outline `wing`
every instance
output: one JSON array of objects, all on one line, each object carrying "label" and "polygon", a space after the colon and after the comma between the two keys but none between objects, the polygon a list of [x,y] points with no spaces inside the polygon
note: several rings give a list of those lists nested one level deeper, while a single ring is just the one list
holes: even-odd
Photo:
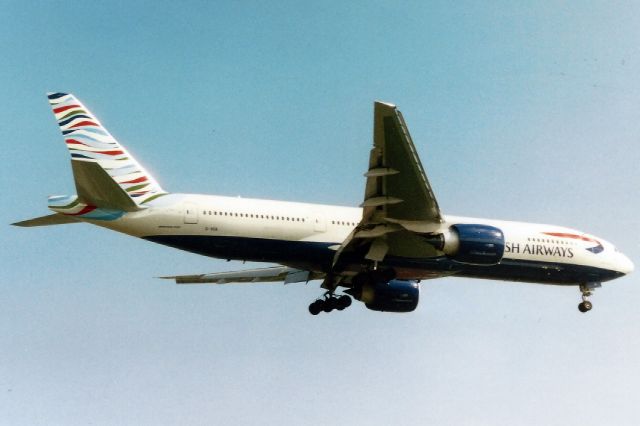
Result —
[{"label": "wing", "polygon": [[370,153],[369,169],[365,175],[367,179],[365,193],[363,220],[380,221],[381,218],[392,218],[405,221],[432,222],[440,223],[442,219],[438,205],[401,113],[394,105],[378,102],[374,103],[374,145]]},{"label": "wing", "polygon": [[365,175],[367,179],[363,204],[363,216],[361,222],[341,246],[335,255],[333,265],[337,265],[344,253],[361,250],[367,260],[380,261],[388,254],[412,257],[429,257],[437,254],[435,248],[419,234],[427,234],[436,230],[443,221],[438,204],[417,153],[402,115],[395,105],[375,101],[374,108],[374,124],[373,147],[370,154],[369,168]]},{"label": "wing", "polygon": [[167,276],[159,278],[166,279],[174,279],[177,284],[220,284],[270,282],[284,282],[284,284],[303,282],[323,278],[325,274],[320,274],[309,271],[296,269],[283,266],[253,269],[229,272],[224,272],[196,275]]},{"label": "wing", "polygon": [[374,108],[374,135],[368,170],[365,174],[367,178],[363,206],[363,215],[359,224],[341,245],[334,256],[333,271],[326,274],[291,268],[285,266],[208,274],[161,277],[167,279],[173,279],[179,284],[213,284],[275,282],[293,283],[324,279],[322,288],[333,289],[339,285],[349,285],[353,273],[341,272],[340,260],[348,253],[349,263],[356,253],[356,259],[363,257],[372,261],[382,261],[386,255],[421,258],[439,255],[437,251],[425,236],[437,229],[443,221],[440,210],[401,113],[394,105],[376,102]]}]

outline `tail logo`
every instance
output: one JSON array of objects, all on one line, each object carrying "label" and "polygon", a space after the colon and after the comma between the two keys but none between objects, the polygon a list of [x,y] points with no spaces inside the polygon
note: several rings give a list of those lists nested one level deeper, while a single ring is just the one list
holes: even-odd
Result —
[{"label": "tail logo", "polygon": [[98,163],[119,186],[127,193],[136,204],[140,205],[166,194],[166,193],[147,171],[135,160],[101,124],[89,110],[73,95],[64,93],[53,93],[47,95],[73,161],[85,161]]}]

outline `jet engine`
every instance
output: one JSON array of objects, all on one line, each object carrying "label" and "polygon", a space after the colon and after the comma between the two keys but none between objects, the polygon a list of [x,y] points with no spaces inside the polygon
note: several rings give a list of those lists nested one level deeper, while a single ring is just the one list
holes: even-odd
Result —
[{"label": "jet engine", "polygon": [[394,279],[389,281],[368,280],[363,284],[346,291],[347,293],[352,295],[355,299],[363,302],[368,309],[376,311],[397,312],[410,312],[416,309],[419,299],[420,285],[415,281],[396,280]]},{"label": "jet engine", "polygon": [[499,263],[503,257],[505,246],[505,241],[503,232],[498,228],[492,226],[479,224],[457,224],[452,226],[443,233],[439,234],[433,234],[428,237],[429,242],[437,249],[444,252],[447,256],[456,261],[462,263],[476,265],[494,265]]}]

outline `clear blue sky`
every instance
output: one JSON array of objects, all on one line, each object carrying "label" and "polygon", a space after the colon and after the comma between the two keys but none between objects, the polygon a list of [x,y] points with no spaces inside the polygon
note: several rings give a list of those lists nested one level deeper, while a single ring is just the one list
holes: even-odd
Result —
[{"label": "clear blue sky", "polygon": [[153,277],[170,274],[212,272],[249,266],[196,256],[85,225],[19,229],[7,224],[47,213],[46,196],[74,192],[67,153],[45,97],[46,91],[73,91],[169,190],[354,205],[361,202],[371,137],[373,100],[380,99],[400,105],[444,213],[569,225],[609,239],[639,265],[640,63],[640,7],[637,2],[349,2],[47,2],[1,1],[0,40],[2,95],[0,136],[3,142],[0,284],[0,425],[268,424],[469,425],[636,425],[640,402],[639,273],[606,285],[593,296],[594,310],[586,316],[577,312],[578,289],[461,279],[425,281],[419,310],[409,315],[379,314],[356,305],[346,311],[310,317],[306,305],[321,293],[317,283],[290,286],[268,285],[179,287]]}]

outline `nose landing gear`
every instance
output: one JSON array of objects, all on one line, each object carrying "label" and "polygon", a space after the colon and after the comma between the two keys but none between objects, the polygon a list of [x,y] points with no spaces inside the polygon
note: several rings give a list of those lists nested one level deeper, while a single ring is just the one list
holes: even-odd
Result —
[{"label": "nose landing gear", "polygon": [[582,302],[578,306],[579,312],[585,313],[591,310],[593,306],[591,302],[587,299],[593,294],[594,289],[602,285],[599,283],[589,283],[585,284],[581,284],[579,288],[582,294]]},{"label": "nose landing gear", "polygon": [[579,303],[578,308],[580,312],[585,313],[591,310],[592,308],[592,304],[590,301],[586,300],[582,301],[584,302]]},{"label": "nose landing gear", "polygon": [[351,305],[352,301],[350,297],[346,295],[338,296],[335,295],[331,292],[327,292],[322,298],[317,300],[313,302],[309,305],[309,312],[313,315],[318,315],[322,311],[329,313],[335,309],[342,311],[343,310]]}]

